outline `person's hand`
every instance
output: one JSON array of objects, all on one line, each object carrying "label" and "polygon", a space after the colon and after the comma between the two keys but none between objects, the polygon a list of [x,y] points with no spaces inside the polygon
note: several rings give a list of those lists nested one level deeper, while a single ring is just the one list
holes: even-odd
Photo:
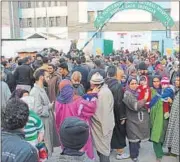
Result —
[{"label": "person's hand", "polygon": [[124,125],[125,124],[125,120],[121,120],[121,125]]},{"label": "person's hand", "polygon": [[44,137],[44,133],[40,132],[38,135],[38,141],[39,143],[43,141]]},{"label": "person's hand", "polygon": [[170,103],[172,103],[173,100],[172,100],[169,96],[167,101]]},{"label": "person's hand", "polygon": [[100,88],[96,87],[92,90],[92,93],[98,93],[100,90]]},{"label": "person's hand", "polygon": [[52,109],[54,105],[55,102],[53,100],[53,102],[49,104],[49,109]]}]

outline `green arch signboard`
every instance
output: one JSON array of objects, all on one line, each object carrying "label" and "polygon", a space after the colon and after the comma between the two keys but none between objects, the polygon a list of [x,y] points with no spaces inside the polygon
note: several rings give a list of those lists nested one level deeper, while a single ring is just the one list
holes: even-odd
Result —
[{"label": "green arch signboard", "polygon": [[124,2],[118,1],[105,8],[101,14],[99,14],[94,23],[94,26],[97,28],[99,28],[103,26],[103,24],[110,20],[117,12],[125,10],[134,9],[143,10],[149,12],[155,17],[160,20],[161,23],[166,27],[167,27],[171,28],[174,24],[174,22],[171,16],[167,13],[166,12],[161,6],[155,3],[149,1],[143,2],[135,2],[137,1],[131,2]]}]

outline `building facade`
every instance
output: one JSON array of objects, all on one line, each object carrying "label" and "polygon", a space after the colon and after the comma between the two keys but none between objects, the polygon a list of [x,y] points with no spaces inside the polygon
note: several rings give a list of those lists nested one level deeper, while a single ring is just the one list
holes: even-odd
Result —
[{"label": "building facade", "polygon": [[[41,33],[47,33],[56,35],[63,39],[79,39],[86,40],[90,38],[97,30],[94,26],[94,21],[99,14],[108,6],[115,2],[107,2],[73,1],[47,1],[49,2],[37,1],[39,2],[25,1],[16,2],[1,2],[7,7],[3,8],[9,10],[4,13],[8,18],[5,24],[9,24],[6,27],[4,24],[3,33],[8,33],[10,28],[11,34],[4,34],[5,37],[11,35],[11,38],[23,38],[36,32]],[[140,48],[157,49],[161,50],[164,45],[164,40],[167,36],[166,28],[150,13],[142,10],[133,9],[129,10],[126,10],[116,13],[103,29],[96,36],[97,39],[109,39],[114,41],[114,49],[128,48],[135,49]],[[174,41],[168,42],[174,46],[172,47],[178,46],[177,43],[179,39],[179,2],[172,1],[160,2],[153,2],[159,4],[166,12],[170,14],[176,24],[171,28],[171,39]],[[9,12],[9,17],[7,15]]]}]

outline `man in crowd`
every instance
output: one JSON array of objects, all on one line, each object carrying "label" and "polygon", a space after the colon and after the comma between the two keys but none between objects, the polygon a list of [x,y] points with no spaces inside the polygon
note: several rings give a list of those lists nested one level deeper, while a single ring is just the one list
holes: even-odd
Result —
[{"label": "man in crowd", "polygon": [[49,64],[48,67],[49,76],[48,85],[48,96],[49,98],[51,103],[54,101],[56,101],[56,99],[58,92],[58,84],[61,80],[61,76],[56,72],[56,68],[53,64]]},{"label": "man in crowd", "polygon": [[31,58],[28,57],[24,58],[24,64],[21,64],[23,65],[17,67],[14,73],[14,78],[16,82],[16,89],[20,89],[18,88],[24,89],[28,91],[30,91],[30,90],[33,85],[34,80],[33,75],[33,71],[29,65],[30,63],[30,59]]},{"label": "man in crowd", "polygon": [[66,79],[71,80],[71,77],[70,72],[69,72],[67,63],[63,62],[59,65],[59,72],[62,76],[62,79]]},{"label": "man in crowd", "polygon": [[126,117],[125,106],[122,100],[124,95],[123,89],[121,85],[117,79],[117,67],[112,65],[108,67],[107,72],[107,77],[105,81],[112,93],[114,98],[114,109],[115,125],[111,142],[111,147],[112,149],[116,149],[117,153],[116,159],[120,160],[124,159],[129,158],[129,155],[125,153],[124,152],[124,147],[126,147],[126,132],[125,123]]},{"label": "man in crowd", "polygon": [[115,123],[114,122],[114,118],[113,107],[114,101],[112,93],[106,84],[104,84],[104,80],[102,76],[97,72],[92,77],[90,81],[91,85],[91,89],[97,88],[101,90],[99,92],[98,94],[97,109],[92,119],[92,135],[94,140],[94,144],[97,151],[97,153],[100,159],[100,162],[110,162],[111,139],[113,137],[112,136]]},{"label": "man in crowd", "polygon": [[1,138],[2,150],[2,154],[1,158],[2,162],[38,162],[38,158],[37,151],[32,145],[25,141],[25,135],[23,130],[28,120],[29,113],[29,109],[27,104],[22,101],[18,99],[11,99],[13,100],[9,100],[6,106],[5,111],[2,112],[2,133]]}]

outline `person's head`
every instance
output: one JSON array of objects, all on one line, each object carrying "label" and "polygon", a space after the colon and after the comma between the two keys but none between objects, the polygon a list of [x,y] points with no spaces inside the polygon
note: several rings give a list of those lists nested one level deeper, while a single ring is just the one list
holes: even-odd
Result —
[{"label": "person's head", "polygon": [[30,58],[29,57],[25,57],[23,60],[24,65],[25,64],[29,64],[30,62]]},{"label": "person's head", "polygon": [[36,60],[40,60],[43,61],[43,56],[41,54],[37,54],[36,56]]},{"label": "person's head", "polygon": [[82,149],[86,143],[89,137],[89,127],[86,122],[83,121],[76,117],[67,117],[63,122],[60,128],[60,133],[59,131],[61,141],[64,148],[67,149],[71,149],[76,150],[78,151]]},{"label": "person's head", "polygon": [[66,76],[69,72],[67,63],[64,62],[60,64],[59,67],[59,71],[62,76]]},{"label": "person's head", "polygon": [[128,85],[131,90],[135,91],[137,89],[138,85],[136,78],[132,77],[130,77],[127,82]]},{"label": "person's head", "polygon": [[18,64],[19,66],[23,64],[23,59],[18,59]]},{"label": "person's head", "polygon": [[168,77],[163,77],[161,80],[161,85],[164,90],[166,88],[169,87],[170,83],[170,81]]},{"label": "person's head", "polygon": [[81,56],[81,61],[82,63],[86,63],[86,57],[85,56]]},{"label": "person's head", "polygon": [[143,75],[144,76],[141,76],[139,80],[139,84],[143,86],[146,85],[148,85],[148,81],[147,77]]},{"label": "person's head", "polygon": [[95,59],[94,63],[96,67],[100,68],[101,66],[101,60],[99,59]]},{"label": "person's head", "polygon": [[175,86],[178,88],[180,88],[180,74],[178,74],[175,79]]},{"label": "person's head", "polygon": [[16,57],[15,59],[15,63],[18,63],[19,57]]},{"label": "person's head", "polygon": [[27,104],[19,99],[13,98],[8,101],[6,107],[2,112],[2,127],[7,130],[12,130],[23,129],[26,124],[28,120],[29,113],[29,109]]},{"label": "person's head", "polygon": [[61,57],[59,60],[60,65],[61,63],[65,63],[66,61],[64,57]]},{"label": "person's head", "polygon": [[138,66],[140,76],[141,75],[145,75],[147,72],[147,67],[145,63],[146,62],[141,62]]},{"label": "person's head", "polygon": [[48,64],[49,59],[47,58],[49,57],[43,57],[43,62],[44,64]]},{"label": "person's head", "polygon": [[107,77],[116,77],[117,75],[117,67],[113,65],[112,65],[108,67],[107,70]]},{"label": "person's head", "polygon": [[71,77],[71,80],[72,84],[80,84],[82,77],[81,73],[79,71],[75,71],[75,73],[74,71]]},{"label": "person's head", "polygon": [[92,89],[96,87],[98,87],[104,84],[104,80],[102,76],[101,76],[99,72],[95,72],[97,73],[93,74],[90,80],[91,87]]},{"label": "person's head", "polygon": [[46,70],[42,69],[40,69],[36,71],[34,75],[35,81],[41,83],[47,83],[49,79],[49,74]]},{"label": "person's head", "polygon": [[160,88],[161,84],[160,80],[161,82],[161,80],[160,76],[154,76],[152,82],[153,80],[153,87],[156,88]]},{"label": "person's head", "polygon": [[135,77],[136,79],[137,75],[137,71],[134,67],[133,69],[131,69],[130,68],[129,73],[131,77]]},{"label": "person's head", "polygon": [[6,68],[9,68],[10,66],[9,62],[8,61],[4,61],[0,63]]},{"label": "person's head", "polygon": [[127,66],[128,65],[131,65],[132,64],[134,59],[132,58],[134,57],[129,56],[126,61]]},{"label": "person's head", "polygon": [[81,63],[81,61],[80,57],[76,57],[75,63],[78,65],[82,64]]},{"label": "person's head", "polygon": [[54,73],[56,69],[55,65],[51,64],[48,64],[48,70],[49,74],[53,74]]},{"label": "person's head", "polygon": [[117,69],[117,76],[116,77],[118,81],[122,81],[124,75],[124,71],[121,69]]}]

